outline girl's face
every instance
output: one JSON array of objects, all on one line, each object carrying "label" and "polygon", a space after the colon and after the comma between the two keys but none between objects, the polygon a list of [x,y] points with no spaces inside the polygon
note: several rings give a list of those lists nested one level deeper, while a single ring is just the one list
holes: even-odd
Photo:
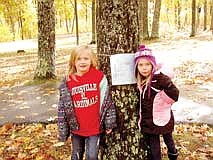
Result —
[{"label": "girl's face", "polygon": [[81,76],[82,75],[88,72],[90,68],[91,64],[91,58],[89,54],[88,55],[88,51],[84,50],[83,49],[82,53],[79,54],[76,59],[75,64],[77,74]]},{"label": "girl's face", "polygon": [[153,69],[151,62],[146,59],[142,58],[140,58],[138,62],[138,63],[137,67],[138,71],[142,76],[147,77],[152,73],[152,69]]}]

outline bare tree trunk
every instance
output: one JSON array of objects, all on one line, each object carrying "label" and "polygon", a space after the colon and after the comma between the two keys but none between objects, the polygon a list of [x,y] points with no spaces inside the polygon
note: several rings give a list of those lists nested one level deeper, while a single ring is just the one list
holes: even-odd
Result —
[{"label": "bare tree trunk", "polygon": [[76,44],[79,45],[79,36],[78,23],[78,18],[77,5],[77,0],[74,0],[75,9],[75,13],[76,27]]},{"label": "bare tree trunk", "polygon": [[178,0],[177,3],[177,12],[178,10],[177,15],[178,13],[177,17],[178,29],[179,31],[181,28],[181,16],[180,18],[181,10],[181,2]]},{"label": "bare tree trunk", "polygon": [[91,40],[90,44],[95,44],[96,42],[96,17],[95,4],[95,0],[92,0],[92,42]]},{"label": "bare tree trunk", "polygon": [[38,0],[38,59],[37,66],[34,77],[36,79],[52,79],[56,77],[55,74],[55,17],[54,0]]},{"label": "bare tree trunk", "polygon": [[18,11],[18,19],[20,30],[21,35],[21,39],[24,40],[24,34],[23,25],[23,21],[21,13],[21,11]]},{"label": "bare tree trunk", "polygon": [[182,29],[186,27],[184,26],[188,26],[188,16],[187,9],[184,10],[185,13],[183,25]]},{"label": "bare tree trunk", "polygon": [[190,37],[194,37],[196,32],[196,0],[192,0],[192,21],[191,25],[192,29],[191,27],[191,32]]},{"label": "bare tree trunk", "polygon": [[212,30],[212,35],[213,33],[213,0],[211,0],[211,10],[210,8],[211,15],[211,19],[210,30]]},{"label": "bare tree trunk", "polygon": [[207,0],[204,0],[204,26],[203,30],[205,31],[207,28]]},{"label": "bare tree trunk", "polygon": [[13,40],[15,41],[16,38],[15,37],[16,32],[15,31],[15,24],[13,20],[12,16],[9,16],[10,24],[11,24],[11,28],[13,35]]},{"label": "bare tree trunk", "polygon": [[198,6],[196,12],[197,10],[196,14],[197,12],[197,18],[196,29],[199,29],[200,27],[200,16],[201,8],[202,7]]},{"label": "bare tree trunk", "polygon": [[[64,11],[65,17],[66,31],[68,34],[69,32],[69,24],[68,17],[65,9]],[[66,0],[64,0],[64,4],[66,7]]]},{"label": "bare tree trunk", "polygon": [[152,26],[151,39],[159,38],[159,24],[160,16],[161,4],[161,0],[155,0],[155,7],[153,21]]},{"label": "bare tree trunk", "polygon": [[139,39],[140,43],[142,43],[142,39],[143,40],[149,39],[149,35],[148,22],[148,0],[140,0],[139,3]]},{"label": "bare tree trunk", "polygon": [[[136,51],[139,44],[139,35],[138,31],[139,27],[138,20],[138,0],[122,0],[117,1],[113,0],[97,0],[97,51],[100,64],[100,68],[104,71],[111,85],[110,66],[109,58],[111,54],[127,53],[132,53]],[[99,159],[104,160],[117,160],[144,159],[144,153],[139,144],[139,138],[141,134],[138,131],[137,122],[136,105],[137,101],[135,89],[136,85],[124,85],[120,86],[115,86],[111,87],[111,92],[116,106],[118,127],[114,130],[112,134],[105,136],[105,147],[102,143],[100,151]]]}]

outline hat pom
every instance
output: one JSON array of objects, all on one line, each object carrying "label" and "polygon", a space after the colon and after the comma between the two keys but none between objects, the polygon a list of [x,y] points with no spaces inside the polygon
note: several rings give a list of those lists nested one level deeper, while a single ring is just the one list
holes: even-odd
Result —
[{"label": "hat pom", "polygon": [[143,51],[145,49],[145,45],[141,44],[143,45],[141,45],[138,47],[138,51]]}]

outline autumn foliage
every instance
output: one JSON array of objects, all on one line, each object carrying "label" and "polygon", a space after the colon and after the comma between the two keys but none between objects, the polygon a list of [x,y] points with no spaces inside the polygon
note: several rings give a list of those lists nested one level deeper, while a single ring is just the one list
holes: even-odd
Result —
[{"label": "autumn foliage", "polygon": [[[56,160],[66,160],[70,159],[71,152],[70,139],[65,143],[58,142],[57,137],[57,124],[40,124],[42,123],[34,124],[17,124],[7,123],[0,127],[0,160]],[[175,128],[174,136],[180,154],[178,159],[185,160],[209,160],[213,158],[213,128],[205,124],[201,125],[195,124],[177,124]],[[166,157],[166,147],[163,143],[162,148],[164,157]]]}]

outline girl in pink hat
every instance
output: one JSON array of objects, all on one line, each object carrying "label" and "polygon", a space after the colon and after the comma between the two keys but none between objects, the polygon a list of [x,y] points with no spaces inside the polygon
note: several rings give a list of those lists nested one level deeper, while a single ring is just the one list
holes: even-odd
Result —
[{"label": "girl in pink hat", "polygon": [[178,100],[179,91],[173,83],[170,77],[166,75],[161,72],[157,71],[157,67],[155,58],[152,54],[152,51],[144,45],[141,45],[135,55],[135,76],[137,81],[137,85],[139,92],[139,118],[138,125],[141,132],[144,136],[143,142],[145,142],[146,146],[149,148],[148,153],[148,158],[151,160],[161,160],[160,134],[162,135],[168,150],[168,156],[170,160],[177,160],[178,154],[172,135],[172,131],[174,130],[174,117],[171,109],[171,105]]}]

